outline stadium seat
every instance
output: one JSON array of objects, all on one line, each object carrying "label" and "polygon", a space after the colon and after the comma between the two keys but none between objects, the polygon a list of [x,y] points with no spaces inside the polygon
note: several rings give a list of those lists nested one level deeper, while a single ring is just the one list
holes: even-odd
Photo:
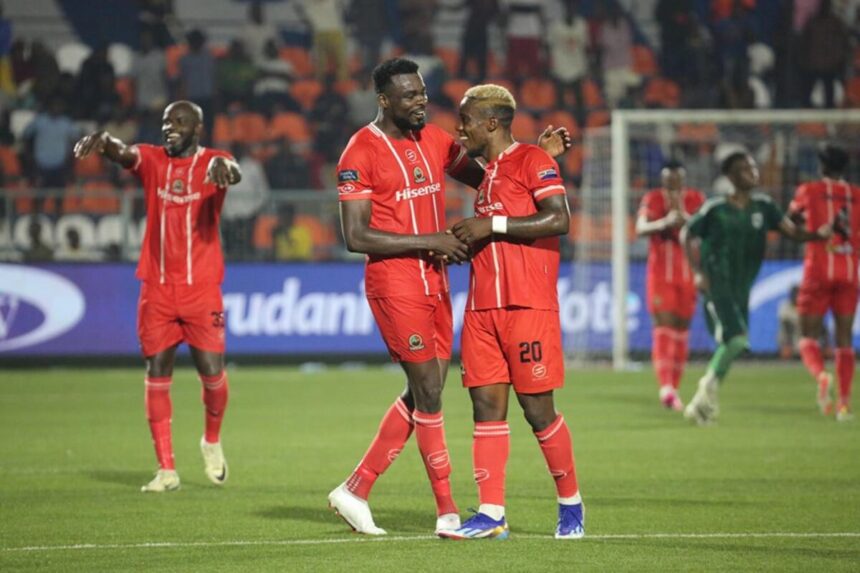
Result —
[{"label": "stadium seat", "polygon": [[268,128],[266,120],[264,116],[258,113],[252,112],[241,112],[232,118],[232,130],[233,140],[239,142],[247,144],[258,143],[264,142],[268,137]]},{"label": "stadium seat", "polygon": [[116,77],[122,77],[126,76],[130,73],[134,57],[134,52],[128,45],[121,43],[111,43],[108,48],[108,58],[114,69]]},{"label": "stadium seat", "polygon": [[572,139],[578,139],[581,135],[578,123],[571,113],[564,110],[554,110],[543,114],[539,120],[540,128],[544,129],[547,125],[551,125],[555,128],[560,127],[566,127]]},{"label": "stadium seat", "polygon": [[633,64],[633,70],[637,75],[648,77],[655,75],[658,71],[656,60],[653,52],[648,46],[637,44],[632,48]]},{"label": "stadium seat", "polygon": [[344,80],[338,80],[334,85],[334,91],[345,98],[358,89],[359,85],[358,82],[352,79],[346,79]]},{"label": "stadium seat", "polygon": [[847,81],[845,92],[845,102],[848,107],[860,107],[860,76],[856,76]]},{"label": "stadium seat", "polygon": [[654,77],[647,84],[643,98],[646,105],[650,107],[671,108],[677,108],[680,104],[680,89],[676,83],[665,78],[659,77]]},{"label": "stadium seat", "polygon": [[105,175],[104,165],[101,156],[98,154],[94,153],[74,162],[74,173],[76,178],[85,178],[100,177]]},{"label": "stadium seat", "polygon": [[292,65],[295,75],[300,78],[308,77],[313,75],[313,66],[309,52],[305,48],[297,46],[287,46],[280,49],[279,54],[282,59],[288,62]]},{"label": "stadium seat", "polygon": [[255,249],[269,251],[273,248],[273,232],[278,223],[278,217],[273,214],[261,214],[256,217],[254,228],[252,242]]},{"label": "stadium seat", "polygon": [[76,76],[79,72],[84,60],[89,56],[92,50],[84,44],[79,42],[69,42],[59,47],[56,51],[55,55],[58,66],[61,72],[66,72]]},{"label": "stadium seat", "polygon": [[293,225],[303,227],[307,229],[311,237],[313,245],[313,256],[314,260],[325,260],[331,258],[331,250],[337,243],[333,227],[324,223],[320,218],[310,214],[297,214],[294,219]]},{"label": "stadium seat", "polygon": [[435,49],[436,55],[440,58],[443,63],[449,77],[455,77],[458,75],[459,67],[459,61],[460,57],[458,51],[451,48],[439,47]]},{"label": "stadium seat", "polygon": [[434,109],[430,115],[430,123],[434,124],[443,129],[450,134],[456,137],[459,120],[457,115],[450,111],[442,109]]},{"label": "stadium seat", "polygon": [[219,146],[229,146],[234,140],[232,122],[231,118],[227,115],[222,113],[215,116],[212,137],[215,144]]},{"label": "stadium seat", "polygon": [[718,141],[719,132],[716,124],[710,123],[686,123],[678,125],[676,133],[677,139],[682,142],[701,143],[706,143]]},{"label": "stadium seat", "polygon": [[556,87],[553,82],[545,78],[529,78],[523,84],[520,90],[519,97],[519,104],[524,108],[532,111],[541,112],[552,109],[556,106],[557,100]]},{"label": "stadium seat", "polygon": [[595,81],[588,79],[583,81],[583,97],[585,101],[585,107],[590,109],[602,107],[605,105],[604,100],[599,87]]},{"label": "stadium seat", "polygon": [[166,71],[168,78],[172,79],[176,79],[180,76],[179,61],[188,51],[188,46],[185,44],[174,44],[169,46],[165,49]]},{"label": "stadium seat", "polygon": [[446,81],[443,85],[442,90],[443,94],[451,101],[454,106],[457,106],[462,99],[465,92],[471,87],[471,83],[467,80],[461,79],[452,79]]},{"label": "stadium seat", "polygon": [[582,173],[584,155],[583,146],[579,144],[574,144],[566,153],[563,157],[563,167],[567,176],[570,177],[581,177]]},{"label": "stadium seat", "polygon": [[514,138],[521,142],[530,143],[534,144],[537,140],[538,135],[542,129],[531,115],[527,113],[519,113],[515,115],[511,128]]},{"label": "stadium seat", "polygon": [[611,121],[611,116],[609,111],[605,110],[596,110],[588,114],[586,121],[586,126],[589,128],[596,128],[608,126]]},{"label": "stadium seat", "polygon": [[291,87],[290,92],[292,96],[301,106],[303,110],[310,111],[313,107],[317,99],[322,93],[324,88],[321,83],[313,79],[304,79],[295,82]]},{"label": "stadium seat", "polygon": [[11,177],[20,177],[22,174],[20,160],[16,151],[10,146],[0,146],[0,168],[2,171],[5,179],[7,180]]},{"label": "stadium seat", "polygon": [[135,93],[133,81],[128,77],[118,77],[115,83],[115,89],[120,98],[122,106],[130,108],[135,104]]},{"label": "stadium seat", "polygon": [[304,117],[300,114],[292,112],[281,112],[274,116],[269,125],[268,139],[273,140],[281,139],[285,138],[292,142],[301,143],[305,143],[309,142],[312,136],[311,129]]}]

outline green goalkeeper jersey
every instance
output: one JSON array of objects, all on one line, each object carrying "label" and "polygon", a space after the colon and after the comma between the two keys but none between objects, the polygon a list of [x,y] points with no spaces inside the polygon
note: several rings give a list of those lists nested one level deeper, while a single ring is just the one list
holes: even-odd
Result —
[{"label": "green goalkeeper jersey", "polygon": [[753,192],[747,207],[740,208],[721,197],[712,198],[705,203],[697,213],[692,216],[688,224],[690,235],[701,238],[701,267],[709,280],[712,293],[717,294],[733,295],[746,299],[761,266],[765,253],[768,231],[777,229],[783,217],[781,209],[774,204],[768,195]]}]

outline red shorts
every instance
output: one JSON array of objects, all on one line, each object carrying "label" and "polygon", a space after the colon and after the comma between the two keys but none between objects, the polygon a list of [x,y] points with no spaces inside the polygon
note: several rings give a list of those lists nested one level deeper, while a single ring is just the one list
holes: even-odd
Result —
[{"label": "red shorts", "polygon": [[564,381],[564,362],[559,311],[522,308],[503,308],[466,312],[462,334],[462,367],[463,385],[468,388],[501,383],[511,383],[518,394],[536,394],[563,387]]},{"label": "red shorts", "polygon": [[163,285],[156,283],[142,282],[138,308],[138,334],[143,355],[147,357],[183,342],[195,348],[210,352],[225,353],[225,329],[222,293],[219,285]]},{"label": "red shorts", "polygon": [[450,359],[452,350],[453,330],[452,308],[448,292],[436,295],[403,296],[367,299],[393,361],[398,362],[425,362],[435,358]]},{"label": "red shorts", "polygon": [[646,286],[646,295],[649,314],[667,312],[675,315],[683,319],[689,320],[693,317],[696,307],[697,292],[693,283],[675,282],[668,282],[648,276]]},{"label": "red shorts", "polygon": [[831,309],[835,315],[847,316],[855,314],[858,301],[858,286],[849,282],[811,281],[803,281],[799,289],[797,303],[798,313],[802,315],[823,316]]}]

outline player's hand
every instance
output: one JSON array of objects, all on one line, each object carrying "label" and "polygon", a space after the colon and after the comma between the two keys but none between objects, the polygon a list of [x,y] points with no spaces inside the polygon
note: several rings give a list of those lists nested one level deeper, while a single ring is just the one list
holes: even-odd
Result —
[{"label": "player's hand", "polygon": [[572,145],[572,140],[566,127],[560,127],[554,130],[550,123],[540,135],[538,139],[538,145],[552,157],[556,157],[567,151]]},{"label": "player's hand", "polygon": [[822,240],[826,240],[830,238],[834,233],[834,225],[828,223],[821,226],[816,230],[816,234],[818,238]]},{"label": "player's hand", "polygon": [[682,213],[679,210],[673,209],[666,216],[664,220],[666,228],[677,228],[681,227],[685,223],[686,219]]},{"label": "player's hand", "polygon": [[694,284],[697,290],[706,295],[709,291],[709,280],[707,276],[700,272],[696,272],[694,275]]},{"label": "player's hand", "polygon": [[468,246],[453,234],[447,231],[434,234],[430,236],[430,245],[429,247],[430,255],[436,259],[446,262],[460,263],[469,259],[470,254]]},{"label": "player's hand", "polygon": [[104,149],[107,140],[108,134],[106,131],[101,130],[85,136],[78,141],[74,147],[74,158],[79,159],[83,158],[94,152],[101,154]]},{"label": "player's hand", "polygon": [[451,230],[455,237],[464,243],[470,246],[476,242],[489,237],[492,233],[492,217],[478,218],[474,218],[465,219],[455,224]]},{"label": "player's hand", "polygon": [[207,171],[205,182],[214,184],[219,187],[225,187],[237,183],[240,179],[240,173],[238,165],[234,161],[222,156],[215,156],[212,160]]}]

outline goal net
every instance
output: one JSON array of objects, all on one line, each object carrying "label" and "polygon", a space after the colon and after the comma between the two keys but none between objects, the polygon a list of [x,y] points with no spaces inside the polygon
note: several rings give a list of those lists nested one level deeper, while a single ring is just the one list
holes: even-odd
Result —
[{"label": "goal net", "polygon": [[[786,209],[798,184],[818,177],[817,145],[825,140],[841,143],[851,154],[850,180],[860,181],[860,150],[855,143],[860,132],[860,110],[713,111],[709,110],[620,110],[613,112],[611,127],[586,131],[583,143],[583,178],[573,212],[574,259],[566,285],[582,304],[566,306],[562,297],[562,315],[567,355],[574,361],[610,360],[616,369],[628,368],[634,360],[649,358],[651,349],[651,324],[645,301],[645,269],[648,247],[647,239],[637,239],[634,230],[636,213],[643,194],[660,186],[660,170],[670,158],[684,163],[688,187],[699,189],[709,197],[729,191],[728,182],[718,173],[721,160],[734,151],[746,150],[758,161],[761,178],[759,191],[769,194],[780,208]],[[750,337],[753,351],[761,354],[776,353],[777,306],[800,276],[801,246],[775,235],[768,242],[767,259],[751,299]],[[693,353],[708,353],[713,347],[699,308],[691,328],[690,348]]]}]

